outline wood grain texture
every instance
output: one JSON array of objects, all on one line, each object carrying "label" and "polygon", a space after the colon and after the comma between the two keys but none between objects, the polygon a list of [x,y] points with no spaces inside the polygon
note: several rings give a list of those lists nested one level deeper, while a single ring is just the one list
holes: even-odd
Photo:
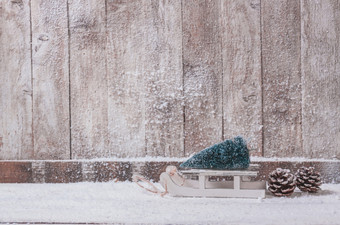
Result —
[{"label": "wood grain texture", "polygon": [[199,151],[217,142],[220,142],[222,138],[222,71],[221,48],[220,13],[220,1],[215,1],[202,0],[198,1],[183,1],[183,59],[184,81],[185,120],[185,154],[186,156]]},{"label": "wood grain texture", "polygon": [[262,34],[262,50],[263,102],[263,120],[264,156],[268,157],[275,156],[279,157],[292,156],[303,156],[302,144],[301,115],[301,91],[300,26],[300,2],[284,0],[279,1],[261,0]]},{"label": "wood grain texture", "polygon": [[223,42],[222,46],[223,64],[223,108],[224,138],[229,139],[238,136],[242,136],[247,140],[251,155],[261,156],[263,148],[262,137],[262,92],[261,85],[262,81],[261,72],[261,31],[260,0],[251,0],[233,1],[224,1],[222,5],[222,13],[221,17],[223,30],[223,34],[222,38]]},{"label": "wood grain texture", "polygon": [[[253,155],[284,157],[302,156],[316,158],[340,158],[340,2],[336,0],[311,1],[229,0],[142,0],[62,0],[58,1],[46,0],[25,1],[21,0],[2,0],[0,7],[0,160],[41,159],[67,159],[71,156],[76,159],[104,157],[174,156],[178,157],[187,156],[224,139],[240,135],[247,139]],[[35,179],[42,180],[42,173]],[[37,163],[37,174],[41,165]]]},{"label": "wood grain texture", "polygon": [[32,169],[32,164],[31,162],[23,161],[20,162],[16,161],[8,161],[4,162],[0,162],[0,183],[30,183],[34,182],[33,178]]},{"label": "wood grain texture", "polygon": [[302,65],[303,127],[304,155],[315,158],[329,158],[336,157],[340,160],[340,2],[336,0],[325,0],[321,1],[302,1],[302,61]]},{"label": "wood grain texture", "polygon": [[182,35],[181,12],[181,0],[166,0],[162,1],[156,0],[152,0],[150,5],[147,9],[148,16],[147,19],[147,26],[145,31],[146,37],[145,42],[146,56],[144,65],[147,69],[144,75],[145,81],[145,87],[144,91],[145,95],[145,129],[146,155],[151,156],[162,156],[169,157],[184,156],[183,123],[182,91],[183,87],[182,58]]},{"label": "wood grain texture", "polygon": [[119,157],[132,156],[176,156],[183,153],[183,116],[181,103],[182,91],[181,32],[181,6],[180,1],[153,1],[108,1],[107,9],[108,27],[108,47],[107,51],[109,92],[109,127],[110,147]]},{"label": "wood grain texture", "polygon": [[45,176],[44,181],[47,183],[72,183],[79,182],[83,181],[82,166],[82,162],[80,161],[49,161],[45,163]]},{"label": "wood grain texture", "polygon": [[68,33],[67,0],[54,1],[50,0],[34,0],[31,4],[32,32],[33,84],[33,122],[34,144],[34,159],[70,159],[70,139],[69,116],[69,76]]},{"label": "wood grain texture", "polygon": [[106,47],[106,13],[105,0],[90,0],[86,1],[78,0],[70,0],[69,5],[70,47],[70,68],[71,102],[71,126],[72,158],[86,158],[107,157],[111,155],[108,149],[107,128],[108,124],[107,117],[108,111],[107,100]]},{"label": "wood grain texture", "polygon": [[144,77],[148,75],[146,72],[146,65],[148,58],[144,44],[146,36],[147,24],[146,19],[149,1],[123,1],[107,0],[107,63],[108,85],[108,118],[109,148],[113,154],[119,157],[124,157],[143,156],[146,154],[145,145],[145,103],[144,92],[145,82]]},{"label": "wood grain texture", "polygon": [[33,152],[32,120],[32,87],[31,82],[32,76],[31,71],[30,16],[30,1],[0,1],[0,92],[0,159],[31,159],[34,157]]}]

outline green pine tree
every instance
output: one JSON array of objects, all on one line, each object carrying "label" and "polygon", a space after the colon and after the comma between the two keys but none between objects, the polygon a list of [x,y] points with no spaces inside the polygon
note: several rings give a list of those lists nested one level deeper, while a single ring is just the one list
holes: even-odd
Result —
[{"label": "green pine tree", "polygon": [[249,151],[246,144],[245,140],[241,137],[236,137],[232,140],[225,140],[224,142],[217,144],[205,149],[200,152],[196,154],[180,165],[181,168],[207,169],[218,169],[222,170],[225,169],[229,170],[238,169],[245,169],[249,167],[250,160],[249,157]]}]

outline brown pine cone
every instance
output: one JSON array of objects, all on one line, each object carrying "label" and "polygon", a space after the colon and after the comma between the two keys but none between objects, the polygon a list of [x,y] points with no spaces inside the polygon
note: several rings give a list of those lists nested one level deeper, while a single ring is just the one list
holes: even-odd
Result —
[{"label": "brown pine cone", "polygon": [[284,196],[289,196],[293,193],[295,188],[296,188],[296,179],[294,175],[295,174],[290,173],[290,170],[286,169],[277,168],[276,170],[272,171],[269,175],[268,186],[269,184],[268,190],[274,194],[274,195],[279,197]]},{"label": "brown pine cone", "polygon": [[313,167],[305,168],[307,167],[302,167],[297,171],[296,175],[297,179],[297,187],[302,191],[306,192],[310,192],[314,193],[320,190],[320,187],[322,183],[321,180],[321,175],[319,172],[315,172]]}]

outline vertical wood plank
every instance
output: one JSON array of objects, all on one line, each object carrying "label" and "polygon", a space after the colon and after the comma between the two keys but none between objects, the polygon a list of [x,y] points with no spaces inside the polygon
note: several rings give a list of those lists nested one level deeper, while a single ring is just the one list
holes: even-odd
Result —
[{"label": "vertical wood plank", "polygon": [[135,1],[108,1],[108,48],[107,52],[109,85],[109,117],[110,147],[119,157],[132,156],[178,156],[183,154],[183,115],[181,103],[182,94],[181,19],[181,1],[149,1],[141,2]]},{"label": "vertical wood plank", "polygon": [[223,1],[221,20],[222,20],[223,34],[222,38],[223,42],[223,101],[223,107],[224,139],[231,138],[238,136],[242,136],[246,139],[252,155],[262,156],[262,91],[261,87],[262,83],[261,70],[261,31],[260,0],[250,0],[234,1]]},{"label": "vertical wood plank", "polygon": [[221,36],[219,23],[220,11],[220,1],[215,1],[201,0],[199,1],[188,0],[182,1],[183,7],[183,59],[184,81],[185,115],[185,154],[186,156],[199,151],[217,142],[221,141],[222,137],[222,71],[221,48]]},{"label": "vertical wood plank", "polygon": [[147,68],[147,72],[144,77],[146,79],[145,84],[145,111],[146,109],[145,123],[146,155],[151,156],[179,157],[184,156],[183,135],[183,117],[182,96],[183,84],[182,61],[182,47],[181,0],[165,0],[161,1],[157,0],[152,0],[149,8],[147,22],[148,25],[144,31],[146,35],[145,44],[148,57],[144,63]]},{"label": "vertical wood plank", "polygon": [[302,47],[302,87],[303,103],[302,107],[303,119],[303,135],[304,155],[315,158],[329,158],[336,157],[340,160],[340,2],[336,0],[308,1],[303,0],[302,3]]},{"label": "vertical wood plank", "polygon": [[33,121],[34,143],[34,159],[70,159],[70,140],[69,117],[69,88],[68,35],[67,0],[54,1],[50,0],[35,0],[31,2],[32,8],[32,42],[33,74]]},{"label": "vertical wood plank", "polygon": [[149,1],[132,1],[128,0],[124,1],[108,0],[107,3],[107,62],[108,84],[108,118],[109,148],[113,154],[119,157],[132,157],[145,156],[145,126],[144,77],[149,75],[146,72],[146,64],[149,59],[144,45],[147,27],[146,16],[146,11],[149,5]]},{"label": "vertical wood plank", "polygon": [[261,0],[262,32],[263,97],[263,114],[264,156],[269,157],[273,156],[282,157],[302,156],[303,152],[302,150],[301,105],[301,90],[300,27],[300,1],[294,1],[282,0],[274,2],[269,0]]},{"label": "vertical wood plank", "polygon": [[107,146],[107,127],[108,123],[107,118],[107,85],[106,62],[106,7],[105,0],[70,0],[68,5],[69,9],[70,43],[70,74],[71,96],[71,128],[72,158],[87,158],[106,157],[110,156]]},{"label": "vertical wood plank", "polygon": [[30,13],[30,1],[15,1],[0,1],[0,88],[1,92],[0,101],[0,159],[33,159],[33,153],[32,118],[32,87],[31,83],[32,79],[31,68],[31,52]]}]

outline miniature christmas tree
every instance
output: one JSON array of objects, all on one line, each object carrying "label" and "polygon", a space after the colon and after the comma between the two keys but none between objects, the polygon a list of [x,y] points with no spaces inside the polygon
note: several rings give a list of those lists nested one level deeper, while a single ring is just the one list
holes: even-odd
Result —
[{"label": "miniature christmas tree", "polygon": [[217,144],[205,149],[200,152],[196,154],[180,165],[180,167],[184,168],[207,169],[245,169],[249,167],[250,160],[249,157],[249,151],[246,144],[245,140],[241,137],[237,137],[232,140],[227,140],[221,143]]}]

